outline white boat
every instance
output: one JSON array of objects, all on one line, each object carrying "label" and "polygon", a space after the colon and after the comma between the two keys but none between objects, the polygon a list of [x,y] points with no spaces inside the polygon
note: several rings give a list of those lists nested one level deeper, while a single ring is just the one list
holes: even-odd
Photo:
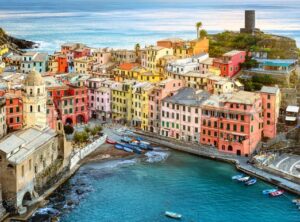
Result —
[{"label": "white boat", "polygon": [[249,180],[251,178],[248,176],[244,177],[241,178],[237,180],[239,181],[242,182],[245,182]]},{"label": "white boat", "polygon": [[182,215],[174,212],[166,211],[165,212],[165,216],[176,219],[181,219]]},{"label": "white boat", "polygon": [[237,180],[245,176],[243,174],[239,174],[239,175],[232,176],[232,180]]},{"label": "white boat", "polygon": [[300,164],[299,164],[294,167],[299,171],[300,171]]}]

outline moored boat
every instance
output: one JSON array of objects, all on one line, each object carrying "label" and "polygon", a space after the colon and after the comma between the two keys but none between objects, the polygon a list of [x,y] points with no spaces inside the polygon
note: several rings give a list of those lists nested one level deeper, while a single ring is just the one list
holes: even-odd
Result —
[{"label": "moored boat", "polygon": [[245,176],[242,174],[238,174],[240,175],[236,175],[232,176],[232,180],[237,180]]},{"label": "moored boat", "polygon": [[249,186],[254,184],[258,181],[256,180],[258,179],[255,178],[251,179],[245,182],[246,183],[244,184]]},{"label": "moored boat", "polygon": [[124,151],[132,153],[133,151],[133,150],[127,147],[123,147],[123,149]]},{"label": "moored boat", "polygon": [[116,141],[110,140],[112,139],[107,138],[106,141],[106,143],[111,144],[116,144]]},{"label": "moored boat", "polygon": [[182,215],[174,212],[166,211],[165,214],[165,216],[175,219],[181,219],[182,217]]},{"label": "moored boat", "polygon": [[117,149],[122,150],[125,148],[123,146],[119,144],[115,144],[115,146],[113,146]]},{"label": "moored boat", "polygon": [[262,194],[266,195],[271,193],[274,192],[275,192],[279,189],[265,189],[267,190],[263,190],[262,193]]},{"label": "moored boat", "polygon": [[243,177],[238,179],[237,180],[241,182],[245,182],[249,180],[251,178],[249,176],[245,176],[247,177]]},{"label": "moored boat", "polygon": [[300,203],[300,199],[293,199],[292,202],[298,204],[296,203]]},{"label": "moored boat", "polygon": [[136,154],[141,154],[142,153],[140,149],[138,148],[139,147],[131,144],[121,144],[122,146],[130,149],[134,151],[132,152],[138,153]]},{"label": "moored boat", "polygon": [[121,138],[121,142],[129,143],[133,140],[129,137],[125,136]]},{"label": "moored boat", "polygon": [[278,190],[274,192],[271,192],[269,195],[273,197],[280,196],[284,193],[284,190]]}]

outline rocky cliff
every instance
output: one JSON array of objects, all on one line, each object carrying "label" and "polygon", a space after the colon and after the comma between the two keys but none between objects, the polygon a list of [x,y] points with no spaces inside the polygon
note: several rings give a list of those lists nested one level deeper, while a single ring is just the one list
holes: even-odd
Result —
[{"label": "rocky cliff", "polygon": [[31,41],[29,41],[17,38],[7,35],[5,31],[1,28],[0,29],[0,45],[7,44],[10,50],[14,52],[21,52],[22,50],[36,48],[39,46],[37,44]]}]

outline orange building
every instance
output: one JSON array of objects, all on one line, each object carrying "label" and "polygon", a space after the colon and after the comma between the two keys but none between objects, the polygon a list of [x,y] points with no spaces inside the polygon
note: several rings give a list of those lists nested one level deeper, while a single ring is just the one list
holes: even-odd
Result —
[{"label": "orange building", "polygon": [[22,129],[23,125],[23,104],[22,100],[21,91],[18,91],[14,93],[7,93],[5,94],[6,102],[6,119],[8,130],[10,131]]},{"label": "orange building", "polygon": [[167,38],[169,39],[165,39],[157,41],[157,46],[166,48],[170,48],[181,47],[184,45],[184,40],[183,40],[179,38]]}]

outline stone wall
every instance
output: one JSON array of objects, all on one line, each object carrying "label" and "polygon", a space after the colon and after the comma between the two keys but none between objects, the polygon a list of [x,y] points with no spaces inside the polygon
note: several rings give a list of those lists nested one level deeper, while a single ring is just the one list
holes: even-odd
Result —
[{"label": "stone wall", "polygon": [[5,210],[2,204],[2,193],[1,184],[0,187],[0,220],[2,216],[3,217],[6,211]]}]

